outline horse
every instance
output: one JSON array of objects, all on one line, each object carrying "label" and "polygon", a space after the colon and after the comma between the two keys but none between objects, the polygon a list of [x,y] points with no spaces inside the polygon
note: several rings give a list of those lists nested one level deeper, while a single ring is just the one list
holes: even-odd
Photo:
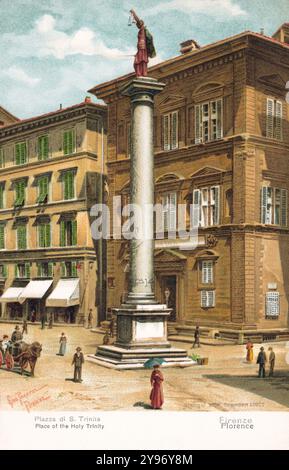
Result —
[{"label": "horse", "polygon": [[31,371],[29,376],[34,377],[34,371],[37,360],[40,357],[42,349],[42,345],[38,342],[33,342],[32,344],[28,344],[24,342],[20,342],[17,346],[18,346],[21,352],[15,358],[14,356],[14,361],[18,363],[21,369],[21,376],[29,364]]}]

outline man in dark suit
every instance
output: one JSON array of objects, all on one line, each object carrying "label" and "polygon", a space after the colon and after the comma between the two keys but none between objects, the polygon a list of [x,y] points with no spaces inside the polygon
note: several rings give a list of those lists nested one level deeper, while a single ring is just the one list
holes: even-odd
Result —
[{"label": "man in dark suit", "polygon": [[72,365],[74,365],[74,382],[78,382],[78,383],[82,382],[82,377],[81,379],[82,373],[82,365],[84,362],[84,356],[82,352],[80,347],[78,347],[77,346],[76,351],[73,357]]},{"label": "man in dark suit", "polygon": [[261,347],[257,359],[257,364],[259,364],[259,372],[258,374],[259,378],[263,377],[264,379],[265,375],[265,365],[267,361],[267,357],[263,347]]}]

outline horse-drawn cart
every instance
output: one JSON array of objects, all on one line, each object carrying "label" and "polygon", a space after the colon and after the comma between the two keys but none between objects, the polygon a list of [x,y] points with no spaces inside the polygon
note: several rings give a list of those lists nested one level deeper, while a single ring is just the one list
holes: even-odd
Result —
[{"label": "horse-drawn cart", "polygon": [[4,368],[6,365],[6,369],[11,370],[18,368],[20,368],[21,375],[23,374],[24,370],[28,368],[28,364],[30,367],[30,376],[34,377],[34,371],[37,360],[40,357],[42,349],[42,345],[38,342],[33,342],[32,344],[28,344],[23,341],[19,341],[15,342],[10,342],[5,353],[2,351],[0,351],[0,361],[2,365],[4,361]]}]

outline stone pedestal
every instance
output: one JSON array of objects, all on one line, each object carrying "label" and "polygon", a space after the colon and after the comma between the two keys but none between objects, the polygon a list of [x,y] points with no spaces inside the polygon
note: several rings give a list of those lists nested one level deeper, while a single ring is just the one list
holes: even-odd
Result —
[{"label": "stone pedestal", "polygon": [[164,366],[175,365],[191,365],[195,363],[189,359],[185,350],[171,348],[170,344],[167,339],[167,320],[171,311],[166,305],[158,304],[154,294],[154,231],[153,217],[154,193],[154,164],[153,141],[153,114],[154,96],[163,90],[165,85],[152,78],[142,77],[131,80],[122,90],[122,94],[130,97],[131,107],[132,127],[131,131],[132,141],[130,175],[130,203],[135,205],[138,209],[134,214],[135,237],[130,240],[130,278],[129,293],[125,304],[113,311],[117,314],[117,338],[114,346],[99,346],[95,356],[89,356],[91,360],[95,360],[99,364],[107,367],[124,368],[134,368],[143,367],[143,363],[150,357],[161,357],[165,359]]}]

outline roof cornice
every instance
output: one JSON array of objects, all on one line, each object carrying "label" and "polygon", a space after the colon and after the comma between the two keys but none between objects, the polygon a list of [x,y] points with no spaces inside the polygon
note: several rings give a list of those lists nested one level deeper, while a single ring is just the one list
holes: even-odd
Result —
[{"label": "roof cornice", "polygon": [[[149,68],[149,75],[166,83],[176,80],[178,77],[182,79],[186,76],[201,72],[206,68],[211,68],[219,64],[220,57],[227,61],[231,61],[242,56],[242,51],[250,47],[254,47],[253,42],[249,39],[259,39],[268,45],[284,49],[289,52],[289,45],[267,36],[252,32],[247,31],[242,33],[202,47],[189,53],[183,54],[167,60]],[[108,102],[118,96],[124,83],[135,76],[133,72],[104,83],[103,83],[92,88],[88,91],[104,101]]]},{"label": "roof cornice", "polygon": [[106,106],[92,103],[82,103],[84,104],[76,105],[71,107],[35,117],[4,126],[5,127],[0,128],[0,139],[20,134],[22,132],[26,132],[32,130],[67,121],[78,117],[85,116],[89,117],[89,115],[93,114],[97,114],[102,115],[106,113]]}]

